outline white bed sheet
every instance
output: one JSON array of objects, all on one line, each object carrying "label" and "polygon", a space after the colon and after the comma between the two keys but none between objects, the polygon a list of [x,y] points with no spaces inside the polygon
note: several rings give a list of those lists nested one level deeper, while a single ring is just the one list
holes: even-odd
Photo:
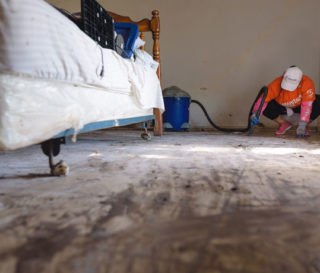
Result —
[{"label": "white bed sheet", "polygon": [[23,76],[12,73],[5,73],[0,71],[0,150],[11,150],[42,142],[69,128],[73,128],[78,131],[87,123],[105,120],[111,120],[149,115],[153,115],[153,106],[143,109],[133,93],[120,93],[116,91],[108,90],[101,88],[88,87],[55,80],[41,79],[37,79],[33,77]]}]

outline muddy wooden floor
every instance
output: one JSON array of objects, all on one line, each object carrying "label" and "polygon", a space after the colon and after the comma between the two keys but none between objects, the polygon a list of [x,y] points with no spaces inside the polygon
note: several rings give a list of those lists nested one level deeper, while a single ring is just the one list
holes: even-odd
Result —
[{"label": "muddy wooden floor", "polygon": [[38,145],[12,152],[0,153],[0,272],[98,273],[113,272],[161,273],[252,272],[304,272],[313,273],[320,272],[320,133],[313,132],[314,137],[306,141],[294,139],[293,132],[286,138],[277,138],[266,132],[250,137],[243,135],[228,135],[211,132],[167,133],[161,138],[154,138],[149,142],[142,141],[139,131],[104,131],[79,137],[77,142],[64,145],[58,159],[64,159],[69,165],[71,170],[69,176],[60,178],[47,176],[48,169],[46,157],[42,154]]}]

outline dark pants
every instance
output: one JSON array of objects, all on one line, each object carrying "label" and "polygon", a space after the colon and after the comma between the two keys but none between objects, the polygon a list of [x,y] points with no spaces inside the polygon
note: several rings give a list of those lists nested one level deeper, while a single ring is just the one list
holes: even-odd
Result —
[{"label": "dark pants", "polygon": [[[273,100],[268,103],[268,104],[266,108],[263,113],[263,115],[270,119],[274,120],[275,119],[280,115],[286,115],[287,113],[286,108],[274,100]],[[320,114],[320,95],[316,95],[316,98],[313,103],[312,107],[312,111],[310,117],[311,121],[316,119]],[[294,113],[300,113],[301,109],[300,105],[297,107],[292,109]]]}]

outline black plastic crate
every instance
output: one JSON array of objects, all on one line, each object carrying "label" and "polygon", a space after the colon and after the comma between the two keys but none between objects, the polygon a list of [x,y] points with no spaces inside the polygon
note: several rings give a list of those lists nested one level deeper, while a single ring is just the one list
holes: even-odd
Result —
[{"label": "black plastic crate", "polygon": [[101,5],[94,0],[81,0],[81,5],[82,27],[83,31],[100,45],[105,48],[114,49],[115,45],[114,38],[114,20]]}]

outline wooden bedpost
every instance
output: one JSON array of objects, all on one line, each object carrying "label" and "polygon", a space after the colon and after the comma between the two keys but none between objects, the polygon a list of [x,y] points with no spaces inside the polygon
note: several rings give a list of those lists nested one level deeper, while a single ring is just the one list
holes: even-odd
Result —
[{"label": "wooden bedpost", "polygon": [[153,59],[158,62],[159,62],[159,66],[157,72],[159,78],[161,81],[161,77],[160,50],[159,44],[160,34],[160,24],[159,11],[157,10],[153,10],[152,13],[153,16],[152,17],[150,24],[151,29],[152,33],[152,37],[154,41],[153,48]]},{"label": "wooden bedpost", "polygon": [[[153,59],[159,63],[159,66],[157,72],[158,77],[161,84],[161,71],[160,50],[159,44],[160,34],[160,24],[159,11],[157,10],[153,10],[152,13],[152,18],[150,24],[151,29],[152,33],[152,37],[154,41],[153,48]],[[156,118],[156,122],[154,130],[154,135],[159,136],[161,136],[163,132],[162,119],[162,115],[159,109],[155,108],[154,110],[154,114]]]}]

